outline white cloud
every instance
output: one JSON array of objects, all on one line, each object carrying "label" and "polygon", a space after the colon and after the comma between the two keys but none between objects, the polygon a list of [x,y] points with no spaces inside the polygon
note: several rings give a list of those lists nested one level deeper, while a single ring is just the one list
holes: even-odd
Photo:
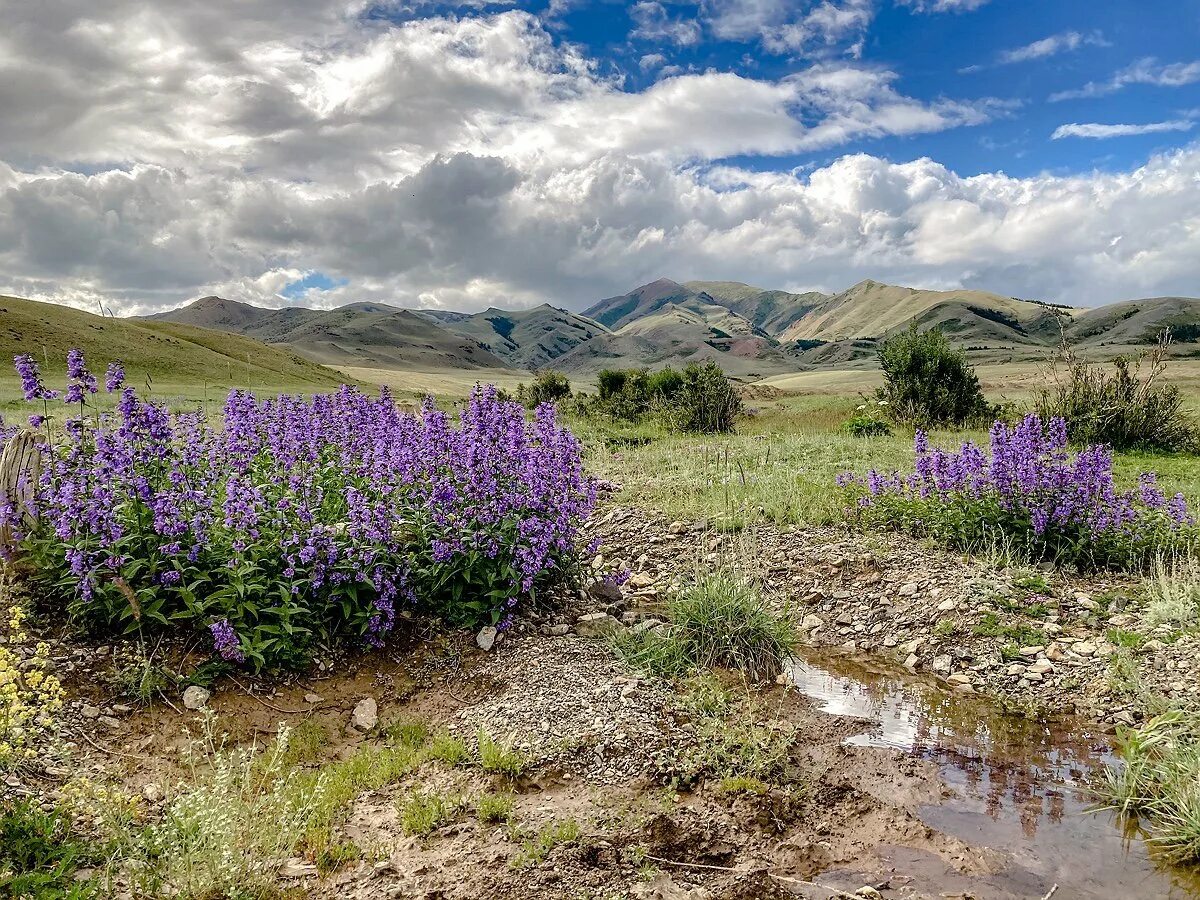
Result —
[{"label": "white cloud", "polygon": [[1162,65],[1153,57],[1146,57],[1119,71],[1107,82],[1089,82],[1081,88],[1063,91],[1052,94],[1049,99],[1054,102],[1070,99],[1088,98],[1107,95],[1121,90],[1130,85],[1143,84],[1165,87],[1178,87],[1200,82],[1200,60]]},{"label": "white cloud", "polygon": [[1056,128],[1051,137],[1055,140],[1068,137],[1103,139],[1117,137],[1169,132],[1190,131],[1196,122],[1186,119],[1181,119],[1142,124],[1117,124],[1077,123],[1065,124]]},{"label": "white cloud", "polygon": [[860,49],[858,45],[875,15],[875,0],[821,0],[817,2],[796,3],[789,0],[702,0],[701,17],[716,37],[727,40],[759,40],[767,51],[775,53],[824,54],[845,44],[851,56],[857,56]]},{"label": "white cloud", "polygon": [[700,23],[694,19],[671,16],[663,4],[654,0],[641,0],[630,8],[630,15],[636,25],[630,36],[655,41],[667,41],[682,46],[687,46],[697,44],[701,37]]},{"label": "white cloud", "polygon": [[1076,31],[1065,31],[1030,43],[1026,45],[1001,52],[998,58],[999,64],[1010,64],[1046,58],[1065,52],[1073,51],[1085,45],[1096,46],[1110,46],[1100,33],[1084,35]]},{"label": "white cloud", "polygon": [[0,39],[0,84],[7,118],[0,143],[0,291],[94,308],[97,300],[120,312],[146,312],[209,293],[280,306],[284,286],[315,270],[345,284],[305,298],[326,305],[365,299],[471,308],[548,301],[579,306],[663,274],[738,279],[780,287],[838,289],[865,276],[919,285],[984,287],[1024,296],[1088,303],[1128,296],[1194,291],[1200,248],[1200,147],[1162,156],[1129,173],[1020,179],[988,174],[965,179],[928,158],[900,164],[857,153],[812,170],[763,173],[723,163],[726,158],[837,150],[853,140],[924,133],[977,124],[1008,111],[999,100],[917,100],[900,92],[895,72],[842,61],[795,67],[793,76],[771,81],[712,71],[675,75],[635,93],[524,12],[417,20],[398,25],[358,19],[342,0],[265,0],[247,14],[239,0],[148,7],[140,2],[62,3],[23,5]]},{"label": "white cloud", "polygon": [[642,71],[649,71],[654,69],[663,67],[666,63],[668,59],[662,54],[658,53],[644,54],[639,60],[639,66]]},{"label": "white cloud", "polygon": [[985,5],[990,0],[897,0],[897,5],[912,7],[916,12],[925,13],[958,12],[973,11]]}]

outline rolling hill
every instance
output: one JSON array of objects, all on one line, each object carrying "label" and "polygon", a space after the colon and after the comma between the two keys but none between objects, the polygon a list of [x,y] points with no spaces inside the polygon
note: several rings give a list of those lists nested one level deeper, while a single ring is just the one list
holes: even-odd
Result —
[{"label": "rolling hill", "polygon": [[374,303],[356,303],[330,310],[316,310],[299,307],[267,310],[215,297],[207,297],[175,310],[156,315],[148,321],[198,324],[285,348],[320,365],[415,370],[506,368],[508,364],[471,338],[446,329],[435,320],[410,310]]},{"label": "rolling hill", "polygon": [[104,317],[55,304],[2,296],[0,300],[0,351],[8,360],[19,353],[32,353],[45,374],[57,376],[65,372],[67,351],[74,346],[82,349],[93,371],[102,371],[108,362],[119,358],[124,364],[130,383],[142,384],[148,376],[161,383],[224,386],[269,385],[328,389],[347,379],[284,348],[270,347],[255,339],[186,324],[161,321]]},{"label": "rolling hill", "polygon": [[580,345],[609,332],[605,326],[580,314],[544,304],[534,308],[523,310],[503,310],[492,308],[473,315],[426,311],[421,313],[438,321],[446,329],[469,337],[509,365],[519,369],[536,369],[547,365]]},{"label": "rolling hill", "polygon": [[472,314],[440,310],[409,310],[378,303],[356,303],[329,311],[293,307],[271,310],[210,296],[145,321],[161,328],[170,323],[218,330],[260,341],[324,365],[398,371],[486,370],[518,373],[548,367],[586,376],[606,367],[659,367],[713,359],[735,378],[751,379],[817,368],[873,367],[877,343],[914,322],[919,329],[939,328],[978,361],[1042,360],[1055,351],[1064,335],[1086,354],[1105,357],[1146,347],[1168,326],[1174,331],[1179,355],[1200,352],[1200,300],[1174,297],[1129,301],[1093,309],[1076,309],[975,290],[925,290],[865,280],[835,295],[769,290],[731,281],[675,281],[664,278],[599,302],[581,314],[546,304],[526,310],[491,309]]}]

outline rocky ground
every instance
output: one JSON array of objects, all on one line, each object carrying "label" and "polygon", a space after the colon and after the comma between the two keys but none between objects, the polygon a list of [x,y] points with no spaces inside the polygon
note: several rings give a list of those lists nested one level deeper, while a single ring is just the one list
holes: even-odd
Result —
[{"label": "rocky ground", "polygon": [[[388,723],[415,719],[469,741],[480,729],[505,738],[524,760],[514,778],[435,763],[356,800],[337,832],[363,854],[322,875],[309,860],[293,859],[280,871],[281,882],[297,896],[452,898],[621,898],[711,900],[781,896],[1037,899],[1053,886],[1043,879],[1004,880],[1012,860],[925,824],[921,810],[949,795],[934,763],[905,753],[845,744],[862,725],[825,714],[799,692],[777,685],[749,694],[732,683],[735,708],[725,715],[729,729],[751,722],[764,735],[786,735],[784,758],[770,779],[732,779],[704,755],[714,738],[710,725],[675,687],[634,674],[616,660],[605,638],[618,631],[660,627],[672,588],[716,566],[734,565],[760,582],[770,602],[796,620],[810,644],[889,659],[954,691],[998,697],[1015,706],[1076,713],[1112,724],[1139,720],[1150,692],[1184,703],[1199,674],[1195,638],[1143,628],[1133,581],[997,571],[900,536],[768,526],[732,534],[610,505],[588,525],[601,547],[591,565],[595,575],[629,573],[620,588],[604,580],[522,620],[507,634],[449,635],[412,621],[406,642],[364,656],[324,661],[310,676],[288,682],[225,678],[210,688],[165,689],[146,707],[129,700],[130,673],[138,670],[130,645],[53,645],[54,663],[69,689],[61,760],[8,775],[6,795],[61,799],[63,782],[81,773],[131,794],[152,818],[181,772],[180,759],[201,709],[212,710],[235,742],[272,735],[281,723],[319,729],[327,738],[308,766],[346,758],[379,743]],[[416,790],[462,799],[447,823],[425,836],[406,836],[400,824],[401,803]],[[477,797],[495,792],[514,795],[510,821],[485,824],[476,813]],[[1114,659],[1131,660],[1142,674],[1136,691],[1114,675]]]},{"label": "rocky ground", "polygon": [[1102,573],[1068,576],[1056,571],[1004,572],[956,554],[929,547],[905,535],[765,525],[734,534],[710,532],[706,523],[672,522],[639,509],[612,507],[596,519],[592,529],[602,542],[597,568],[631,571],[624,600],[613,609],[627,624],[658,612],[673,586],[715,565],[729,565],[758,579],[772,604],[801,623],[806,642],[893,658],[912,671],[935,676],[960,689],[996,696],[1023,708],[1079,713],[1112,724],[1131,724],[1143,718],[1147,697],[1166,697],[1173,706],[1192,706],[1200,673],[1200,635],[1176,632],[1170,626],[1148,627],[1139,613],[1140,584],[1133,579]]}]

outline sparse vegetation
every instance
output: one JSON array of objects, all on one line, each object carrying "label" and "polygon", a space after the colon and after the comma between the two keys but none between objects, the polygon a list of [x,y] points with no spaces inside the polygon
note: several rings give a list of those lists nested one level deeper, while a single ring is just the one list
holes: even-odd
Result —
[{"label": "sparse vegetation", "polygon": [[534,409],[545,402],[553,404],[571,397],[572,391],[569,379],[563,374],[548,369],[537,372],[531,383],[527,386],[522,383],[517,387],[516,399],[530,409]]},{"label": "sparse vegetation", "polygon": [[465,805],[463,798],[416,790],[397,803],[401,826],[405,834],[415,836],[426,836],[451,821]]},{"label": "sparse vegetation", "polygon": [[89,879],[77,880],[75,876],[78,869],[99,863],[103,858],[102,850],[74,834],[69,816],[57,809],[45,810],[30,802],[20,802],[0,812],[0,896],[16,898],[37,898],[41,900],[81,900],[99,896],[99,886]]},{"label": "sparse vegetation", "polygon": [[476,802],[478,820],[485,824],[507,823],[511,820],[515,804],[512,794],[506,793],[487,793],[480,796]]},{"label": "sparse vegetation", "polygon": [[1148,600],[1145,611],[1146,622],[1152,627],[1165,624],[1180,628],[1190,628],[1200,624],[1200,564],[1192,554],[1160,554],[1155,559],[1152,572],[1145,582],[1145,588]]},{"label": "sparse vegetation", "polygon": [[484,772],[502,775],[512,778],[519,776],[527,766],[527,761],[523,754],[513,749],[511,745],[502,743],[494,738],[485,729],[480,729],[477,734],[477,745],[480,765]]},{"label": "sparse vegetation", "polygon": [[669,629],[620,636],[616,644],[618,652],[632,665],[661,676],[676,677],[698,670],[719,667],[738,670],[755,682],[769,679],[779,672],[796,639],[793,624],[770,611],[756,588],[742,577],[728,571],[719,571],[702,577],[671,600],[668,611]]},{"label": "sparse vegetation", "polygon": [[541,865],[555,847],[577,841],[580,837],[582,832],[578,822],[573,819],[566,819],[561,821],[549,823],[541,828],[534,837],[525,840],[519,853],[512,863],[513,868],[520,869]]}]

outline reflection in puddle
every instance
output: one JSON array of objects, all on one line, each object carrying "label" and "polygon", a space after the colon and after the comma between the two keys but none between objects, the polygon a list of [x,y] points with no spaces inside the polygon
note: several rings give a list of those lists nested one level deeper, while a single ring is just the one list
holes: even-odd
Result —
[{"label": "reflection in puddle", "polygon": [[790,682],[829,714],[862,720],[862,731],[846,741],[851,745],[892,749],[933,761],[957,796],[949,802],[922,807],[921,816],[931,826],[977,845],[1005,851],[1011,859],[1010,871],[980,880],[995,891],[978,896],[1028,896],[1012,890],[1031,881],[1059,883],[1057,898],[1200,898],[1200,876],[1156,867],[1140,840],[1128,840],[1110,814],[1091,814],[1083,782],[1113,757],[1104,737],[1076,719],[1035,720],[1003,711],[995,704],[972,695],[947,691],[906,673],[828,652],[807,651],[788,668]]}]

